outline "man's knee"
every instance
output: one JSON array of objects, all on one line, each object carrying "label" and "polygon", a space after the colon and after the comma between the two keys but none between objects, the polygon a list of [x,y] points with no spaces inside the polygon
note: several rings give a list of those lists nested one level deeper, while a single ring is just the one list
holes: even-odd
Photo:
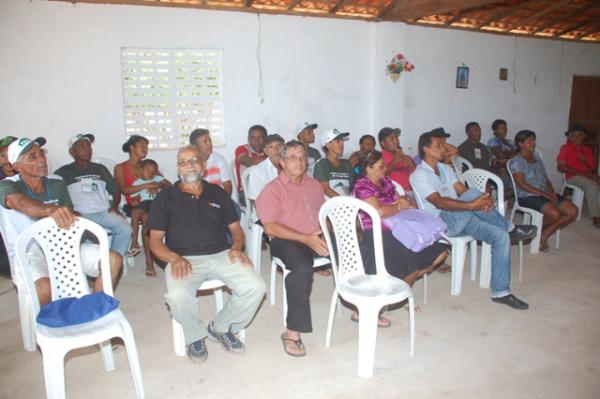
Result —
[{"label": "man's knee", "polygon": [[43,277],[35,281],[36,290],[40,304],[41,305],[47,304],[47,303],[51,302],[52,298],[50,279],[47,277]]},{"label": "man's knee", "polygon": [[546,218],[549,222],[553,222],[557,220],[561,217],[561,213],[559,209],[554,205],[549,203],[544,207],[543,212],[544,218]]}]

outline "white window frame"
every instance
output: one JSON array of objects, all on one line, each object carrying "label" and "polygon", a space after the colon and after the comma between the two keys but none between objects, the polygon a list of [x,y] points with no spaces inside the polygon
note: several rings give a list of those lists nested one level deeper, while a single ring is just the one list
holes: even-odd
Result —
[{"label": "white window frame", "polygon": [[214,146],[225,146],[223,78],[223,49],[166,49],[121,47],[122,83],[125,127],[126,137],[137,134],[148,138],[150,148],[154,150],[175,149],[188,144],[191,131],[197,128],[209,129]]}]

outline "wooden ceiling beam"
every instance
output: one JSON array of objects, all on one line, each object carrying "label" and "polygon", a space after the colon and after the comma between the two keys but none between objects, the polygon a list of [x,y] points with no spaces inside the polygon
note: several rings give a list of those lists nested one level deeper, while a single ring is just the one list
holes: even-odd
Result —
[{"label": "wooden ceiling beam", "polygon": [[575,36],[579,39],[580,39],[594,33],[598,33],[598,29],[594,25],[598,26],[600,22],[600,21],[596,21],[589,24],[587,25],[594,27],[593,29],[589,29],[588,31],[583,31],[582,29],[582,33],[581,33]]},{"label": "wooden ceiling beam", "polygon": [[329,14],[334,14],[342,7],[343,7],[348,0],[339,0],[336,5],[329,11]]},{"label": "wooden ceiling beam", "polygon": [[499,21],[501,19],[506,16],[512,15],[513,13],[522,8],[530,3],[537,1],[538,0],[528,0],[520,3],[516,3],[509,7],[503,10],[497,12],[488,18],[485,19],[479,23],[476,27],[478,29],[484,26],[486,26],[493,22]]},{"label": "wooden ceiling beam", "polygon": [[593,24],[600,22],[598,19],[593,19],[574,25],[572,25],[564,29],[563,29],[554,35],[552,36],[556,37],[560,37],[566,33],[580,29],[588,25]]},{"label": "wooden ceiling beam", "polygon": [[472,12],[481,8],[482,7],[473,7],[471,8],[465,9],[459,12],[451,18],[447,20],[444,24],[444,25],[448,26],[464,17],[466,15]]},{"label": "wooden ceiling beam", "polygon": [[392,0],[388,6],[382,9],[380,13],[377,16],[378,19],[381,19],[386,15],[394,8],[396,3],[397,3],[397,0]]},{"label": "wooden ceiling beam", "polygon": [[568,20],[572,18],[582,14],[590,9],[600,6],[600,3],[596,2],[593,2],[574,11],[561,17],[552,19],[551,21],[539,27],[532,31],[532,34],[539,32],[552,27],[557,24]]},{"label": "wooden ceiling beam", "polygon": [[300,3],[300,0],[292,0],[292,2],[288,5],[287,9],[288,11],[293,9],[294,7]]},{"label": "wooden ceiling beam", "polygon": [[508,25],[503,31],[508,32],[515,28],[527,26],[531,21],[534,21],[550,12],[551,12],[557,8],[564,6],[570,2],[570,0],[562,0],[564,1],[557,2],[543,9],[538,12],[531,15],[521,20],[510,23]]},{"label": "wooden ceiling beam", "polygon": [[415,20],[425,16],[440,14],[445,14],[449,12],[458,11],[471,8],[475,8],[498,2],[498,0],[397,0],[393,7],[383,16],[384,20],[400,21]]},{"label": "wooden ceiling beam", "polygon": [[[252,6],[253,0],[245,0],[245,6],[246,8],[250,8]],[[203,0],[205,1],[207,0]]]}]

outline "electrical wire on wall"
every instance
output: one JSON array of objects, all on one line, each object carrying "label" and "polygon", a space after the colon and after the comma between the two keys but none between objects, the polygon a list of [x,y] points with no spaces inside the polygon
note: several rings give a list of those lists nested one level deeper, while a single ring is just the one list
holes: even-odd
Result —
[{"label": "electrical wire on wall", "polygon": [[564,52],[564,41],[560,41],[560,50],[561,54],[560,57],[560,61],[558,73],[558,101],[560,102],[562,95],[562,82],[563,72]]},{"label": "electrical wire on wall", "polygon": [[516,89],[517,71],[516,67],[517,49],[517,38],[515,35],[514,40],[514,53],[512,65],[513,75],[513,93],[517,94],[516,93]]},{"label": "electrical wire on wall", "polygon": [[263,77],[262,69],[261,52],[261,43],[262,39],[261,34],[261,18],[259,13],[257,13],[258,25],[257,51],[258,77],[258,82],[257,95],[262,105],[264,102]]}]

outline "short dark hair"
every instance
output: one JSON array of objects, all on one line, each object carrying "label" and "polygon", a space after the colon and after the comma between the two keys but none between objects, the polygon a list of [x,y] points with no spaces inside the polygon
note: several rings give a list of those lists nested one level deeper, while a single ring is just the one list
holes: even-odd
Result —
[{"label": "short dark hair", "polygon": [[373,150],[368,153],[362,157],[360,159],[358,163],[360,170],[360,176],[364,176],[368,167],[371,167],[382,158],[382,154],[381,152],[376,150]]},{"label": "short dark hair", "polygon": [[153,166],[158,169],[158,165],[157,162],[151,159],[143,159],[140,164],[142,168],[150,165]]},{"label": "short dark hair", "polygon": [[465,133],[468,133],[470,129],[476,126],[480,126],[479,125],[477,122],[472,121],[472,122],[467,123],[465,127]]},{"label": "short dark hair", "polygon": [[530,137],[536,138],[536,133],[530,130],[520,130],[515,136],[515,145],[519,146],[519,143],[523,142],[529,138]]},{"label": "short dark hair", "polygon": [[126,153],[130,153],[130,146],[134,145],[141,141],[145,141],[148,145],[149,144],[149,140],[143,136],[139,135],[133,135],[128,138],[128,139],[122,146],[122,151]]},{"label": "short dark hair", "polygon": [[418,145],[418,152],[421,159],[424,160],[424,147],[430,147],[432,143],[432,138],[434,137],[438,137],[440,136],[436,136],[430,132],[427,132],[422,134],[419,138]]},{"label": "short dark hair", "polygon": [[362,145],[365,140],[369,139],[369,138],[373,140],[374,144],[375,143],[377,142],[374,136],[373,136],[369,134],[365,134],[367,135],[363,135],[359,140],[359,145]]},{"label": "short dark hair", "polygon": [[499,126],[503,124],[506,126],[507,124],[505,120],[501,119],[497,119],[493,121],[491,127],[494,132]]},{"label": "short dark hair", "polygon": [[210,134],[209,130],[202,128],[198,128],[194,130],[193,130],[190,135],[189,137],[189,141],[191,145],[195,145],[198,138],[204,135],[208,135]]},{"label": "short dark hair", "polygon": [[248,137],[250,137],[252,131],[255,130],[260,130],[264,137],[268,135],[267,130],[263,125],[257,124],[251,126],[248,131]]}]

